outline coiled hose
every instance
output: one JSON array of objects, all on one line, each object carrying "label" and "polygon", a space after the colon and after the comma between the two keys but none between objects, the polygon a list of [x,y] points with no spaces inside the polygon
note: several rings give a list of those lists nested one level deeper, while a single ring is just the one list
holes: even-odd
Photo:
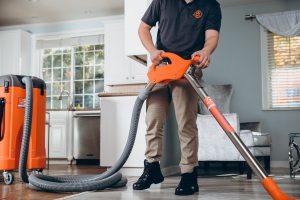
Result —
[{"label": "coiled hose", "polygon": [[30,184],[32,188],[52,192],[78,192],[96,190],[101,190],[110,187],[118,187],[125,186],[127,182],[126,177],[122,177],[122,175],[119,171],[127,160],[130,154],[134,144],[136,136],[138,125],[140,113],[142,106],[144,102],[147,98],[150,91],[146,89],[142,90],[139,94],[135,102],[133,110],[132,115],[129,133],[125,147],[122,154],[115,164],[107,171],[101,174],[97,175],[89,175],[67,176],[49,176],[38,174],[32,174],[28,177],[27,173],[26,168],[28,149],[30,138],[31,123],[32,113],[32,81],[30,77],[24,77],[22,81],[26,86],[26,101],[25,116],[23,136],[20,157],[19,173],[22,180]]}]

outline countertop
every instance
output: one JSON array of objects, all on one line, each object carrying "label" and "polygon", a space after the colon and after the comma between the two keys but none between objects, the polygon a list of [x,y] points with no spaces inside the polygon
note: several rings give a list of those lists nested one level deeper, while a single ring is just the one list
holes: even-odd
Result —
[{"label": "countertop", "polygon": [[136,96],[139,94],[136,92],[124,92],[126,93],[122,92],[123,93],[119,92],[102,92],[104,93],[99,93],[98,96],[101,97],[112,97],[127,96]]},{"label": "countertop", "polygon": [[146,84],[142,83],[144,84],[125,85],[116,85],[108,86],[106,90],[105,91],[98,94],[99,97],[112,97],[129,96],[137,96],[142,89],[144,89]]}]

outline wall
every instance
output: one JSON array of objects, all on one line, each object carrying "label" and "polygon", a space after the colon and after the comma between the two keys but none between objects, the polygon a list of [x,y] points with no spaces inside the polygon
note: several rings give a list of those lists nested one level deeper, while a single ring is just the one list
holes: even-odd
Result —
[{"label": "wall", "polygon": [[222,9],[223,13],[223,20],[219,46],[212,58],[212,63],[208,69],[204,71],[204,80],[209,83],[216,84],[233,84],[234,90],[232,105],[232,111],[238,113],[241,122],[261,121],[263,132],[268,132],[272,134],[272,161],[288,161],[288,133],[295,132],[300,132],[300,110],[282,111],[262,111],[262,94],[261,71],[260,32],[260,28],[257,22],[245,21],[244,14],[256,14],[281,11],[300,9],[300,1],[275,1],[271,3],[263,3],[234,7],[226,7]]}]

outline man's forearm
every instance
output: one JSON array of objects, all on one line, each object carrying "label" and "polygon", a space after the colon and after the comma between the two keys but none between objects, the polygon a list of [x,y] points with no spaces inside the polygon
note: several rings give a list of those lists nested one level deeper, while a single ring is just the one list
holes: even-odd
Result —
[{"label": "man's forearm", "polygon": [[212,36],[208,38],[207,38],[205,42],[205,44],[203,50],[209,52],[207,53],[212,54],[217,47],[218,45],[218,41],[219,37],[217,36]]},{"label": "man's forearm", "polygon": [[141,22],[138,33],[139,33],[139,36],[141,41],[143,45],[149,53],[150,53],[155,50],[156,50],[156,49],[153,42],[151,32],[150,33],[151,27],[142,22]]},{"label": "man's forearm", "polygon": [[201,57],[199,61],[195,66],[200,69],[204,69],[207,68],[210,63],[210,57],[216,48],[218,44],[219,36],[219,32],[218,32],[214,30],[207,30],[205,33],[205,42],[204,46],[201,50],[197,51],[192,54],[192,58],[194,58],[196,55]]},{"label": "man's forearm", "polygon": [[217,35],[212,36],[208,37],[205,41],[204,46],[202,50],[206,51],[210,54],[212,54],[217,47],[218,46],[219,36]]}]

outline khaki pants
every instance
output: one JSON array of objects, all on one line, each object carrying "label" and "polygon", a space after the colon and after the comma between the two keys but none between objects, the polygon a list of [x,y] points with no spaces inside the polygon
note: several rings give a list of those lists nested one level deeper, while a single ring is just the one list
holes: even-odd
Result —
[{"label": "khaki pants", "polygon": [[146,137],[146,150],[145,155],[148,162],[160,161],[162,154],[162,149],[163,127],[165,123],[170,103],[173,100],[178,128],[181,151],[181,159],[180,163],[181,173],[188,173],[192,172],[194,167],[198,165],[198,159],[197,155],[198,147],[198,131],[196,123],[197,115],[197,104],[199,99],[195,91],[185,78],[180,80],[171,82],[167,85],[156,85],[152,93],[149,94],[147,101],[146,108],[147,112],[146,117],[147,130]]}]

